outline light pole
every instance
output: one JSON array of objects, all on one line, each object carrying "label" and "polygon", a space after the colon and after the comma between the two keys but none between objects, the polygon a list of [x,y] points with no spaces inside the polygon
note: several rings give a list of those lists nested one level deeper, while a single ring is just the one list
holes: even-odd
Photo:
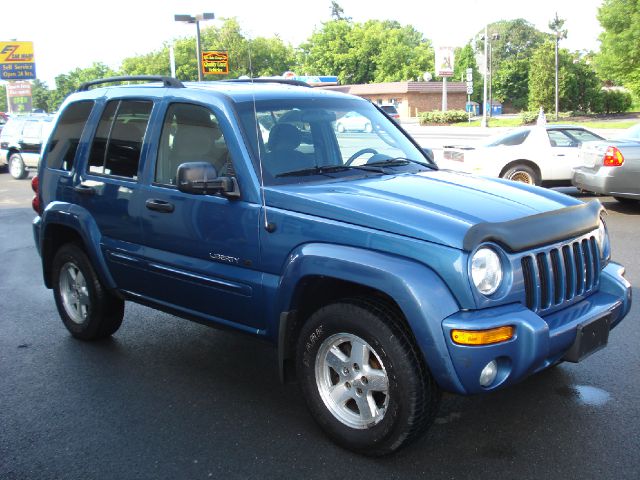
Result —
[{"label": "light pole", "polygon": [[549,24],[549,28],[554,32],[556,38],[555,45],[555,120],[558,121],[559,100],[558,85],[559,61],[558,57],[559,43],[560,39],[565,39],[567,36],[567,30],[562,30],[565,20],[558,17],[557,11],[555,17]]},{"label": "light pole", "polygon": [[488,52],[488,44],[487,40],[488,36],[488,25],[485,25],[484,44],[484,71],[483,94],[483,115],[481,123],[481,127],[487,127],[487,114],[486,110],[487,104],[487,84]]},{"label": "light pole", "polygon": [[489,44],[489,116],[492,117],[493,103],[492,89],[493,71],[493,60],[492,45],[491,41],[500,39],[500,35],[494,32],[488,40]]},{"label": "light pole", "polygon": [[174,20],[180,22],[191,23],[191,24],[195,23],[196,27],[196,50],[198,74],[198,81],[203,81],[202,68],[202,58],[200,32],[199,22],[206,20],[214,20],[214,13],[203,13],[201,14],[197,14],[194,16],[190,15],[178,14],[174,15]]}]

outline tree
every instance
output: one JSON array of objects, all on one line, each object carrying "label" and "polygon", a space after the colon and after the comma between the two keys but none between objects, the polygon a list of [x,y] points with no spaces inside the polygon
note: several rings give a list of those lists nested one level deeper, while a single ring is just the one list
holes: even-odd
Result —
[{"label": "tree", "polygon": [[604,31],[601,34],[599,38],[601,42],[600,53],[596,58],[596,68],[601,78],[627,87],[638,97],[640,97],[640,2],[636,0],[604,0],[598,12],[598,19]]},{"label": "tree", "polygon": [[0,112],[7,112],[8,108],[7,101],[6,86],[2,85],[0,85]]},{"label": "tree", "polygon": [[[526,108],[529,94],[529,67],[532,54],[550,35],[539,31],[530,23],[522,18],[513,20],[502,20],[488,25],[488,32],[491,39],[492,75],[492,83],[493,97],[517,109]],[[476,56],[484,56],[484,41],[481,37],[485,34],[483,28],[475,37],[481,39],[476,42]]]},{"label": "tree", "polygon": [[52,111],[51,105],[52,93],[48,88],[46,83],[40,80],[36,79],[32,84],[32,105],[34,109],[40,109],[46,112]]},{"label": "tree", "polygon": [[56,110],[68,95],[74,91],[84,82],[107,77],[116,76],[117,72],[112,69],[108,66],[100,62],[94,62],[91,66],[83,69],[78,68],[66,74],[59,75],[55,78],[56,86],[56,90],[51,93],[49,108],[52,110]]},{"label": "tree", "polygon": [[[566,49],[558,49],[559,75],[559,111],[568,111],[597,112],[602,110],[601,83],[591,65],[576,53],[572,54]],[[541,106],[548,112],[554,110],[555,106],[555,44],[554,40],[550,39],[536,50],[532,57],[529,76],[529,110],[538,110]]]},{"label": "tree", "polygon": [[335,20],[351,20],[351,17],[347,17],[344,15],[344,11],[342,7],[335,1],[331,1],[331,18]]},{"label": "tree", "polygon": [[323,24],[321,28],[314,31],[310,38],[300,48],[300,62],[304,71],[311,74],[324,75],[337,75],[342,84],[397,81],[419,79],[425,71],[433,71],[434,66],[433,49],[430,42],[412,26],[403,26],[394,21],[371,20],[364,23],[356,23],[346,20],[332,20]]}]

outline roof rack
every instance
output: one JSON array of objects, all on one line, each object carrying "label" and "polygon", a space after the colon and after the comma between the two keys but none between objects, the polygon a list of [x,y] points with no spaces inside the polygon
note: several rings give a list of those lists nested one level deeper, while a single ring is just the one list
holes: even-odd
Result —
[{"label": "roof rack", "polygon": [[239,83],[277,83],[311,88],[311,86],[305,82],[299,80],[279,78],[240,78],[238,79],[225,79],[220,81],[226,82]]},{"label": "roof rack", "polygon": [[136,75],[132,76],[119,76],[106,78],[82,83],[78,88],[77,92],[88,91],[89,87],[102,84],[129,81],[162,82],[164,87],[173,88],[184,88],[184,86],[180,80],[172,77],[147,75]]}]

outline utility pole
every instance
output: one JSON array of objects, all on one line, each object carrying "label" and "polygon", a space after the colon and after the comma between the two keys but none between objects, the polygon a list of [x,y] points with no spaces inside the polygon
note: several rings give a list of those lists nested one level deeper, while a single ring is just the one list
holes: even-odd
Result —
[{"label": "utility pole", "polygon": [[481,127],[487,127],[487,88],[488,60],[488,26],[486,23],[485,27],[484,40],[484,67],[483,102],[483,115],[481,123]]}]

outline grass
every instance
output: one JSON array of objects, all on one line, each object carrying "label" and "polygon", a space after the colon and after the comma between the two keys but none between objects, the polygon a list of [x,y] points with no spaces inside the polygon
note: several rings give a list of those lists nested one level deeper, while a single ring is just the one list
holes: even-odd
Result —
[{"label": "grass", "polygon": [[[624,129],[632,126],[638,123],[638,120],[629,119],[621,120],[611,120],[605,121],[601,120],[573,119],[560,119],[556,122],[555,120],[549,121],[548,124],[558,124],[579,125],[586,128],[601,129],[605,129],[609,128],[616,129]],[[514,127],[523,126],[519,117],[509,117],[503,118],[499,117],[489,118],[489,127]],[[477,119],[470,122],[462,122],[453,124],[453,126],[462,127],[477,127],[481,126],[481,120]]]}]

